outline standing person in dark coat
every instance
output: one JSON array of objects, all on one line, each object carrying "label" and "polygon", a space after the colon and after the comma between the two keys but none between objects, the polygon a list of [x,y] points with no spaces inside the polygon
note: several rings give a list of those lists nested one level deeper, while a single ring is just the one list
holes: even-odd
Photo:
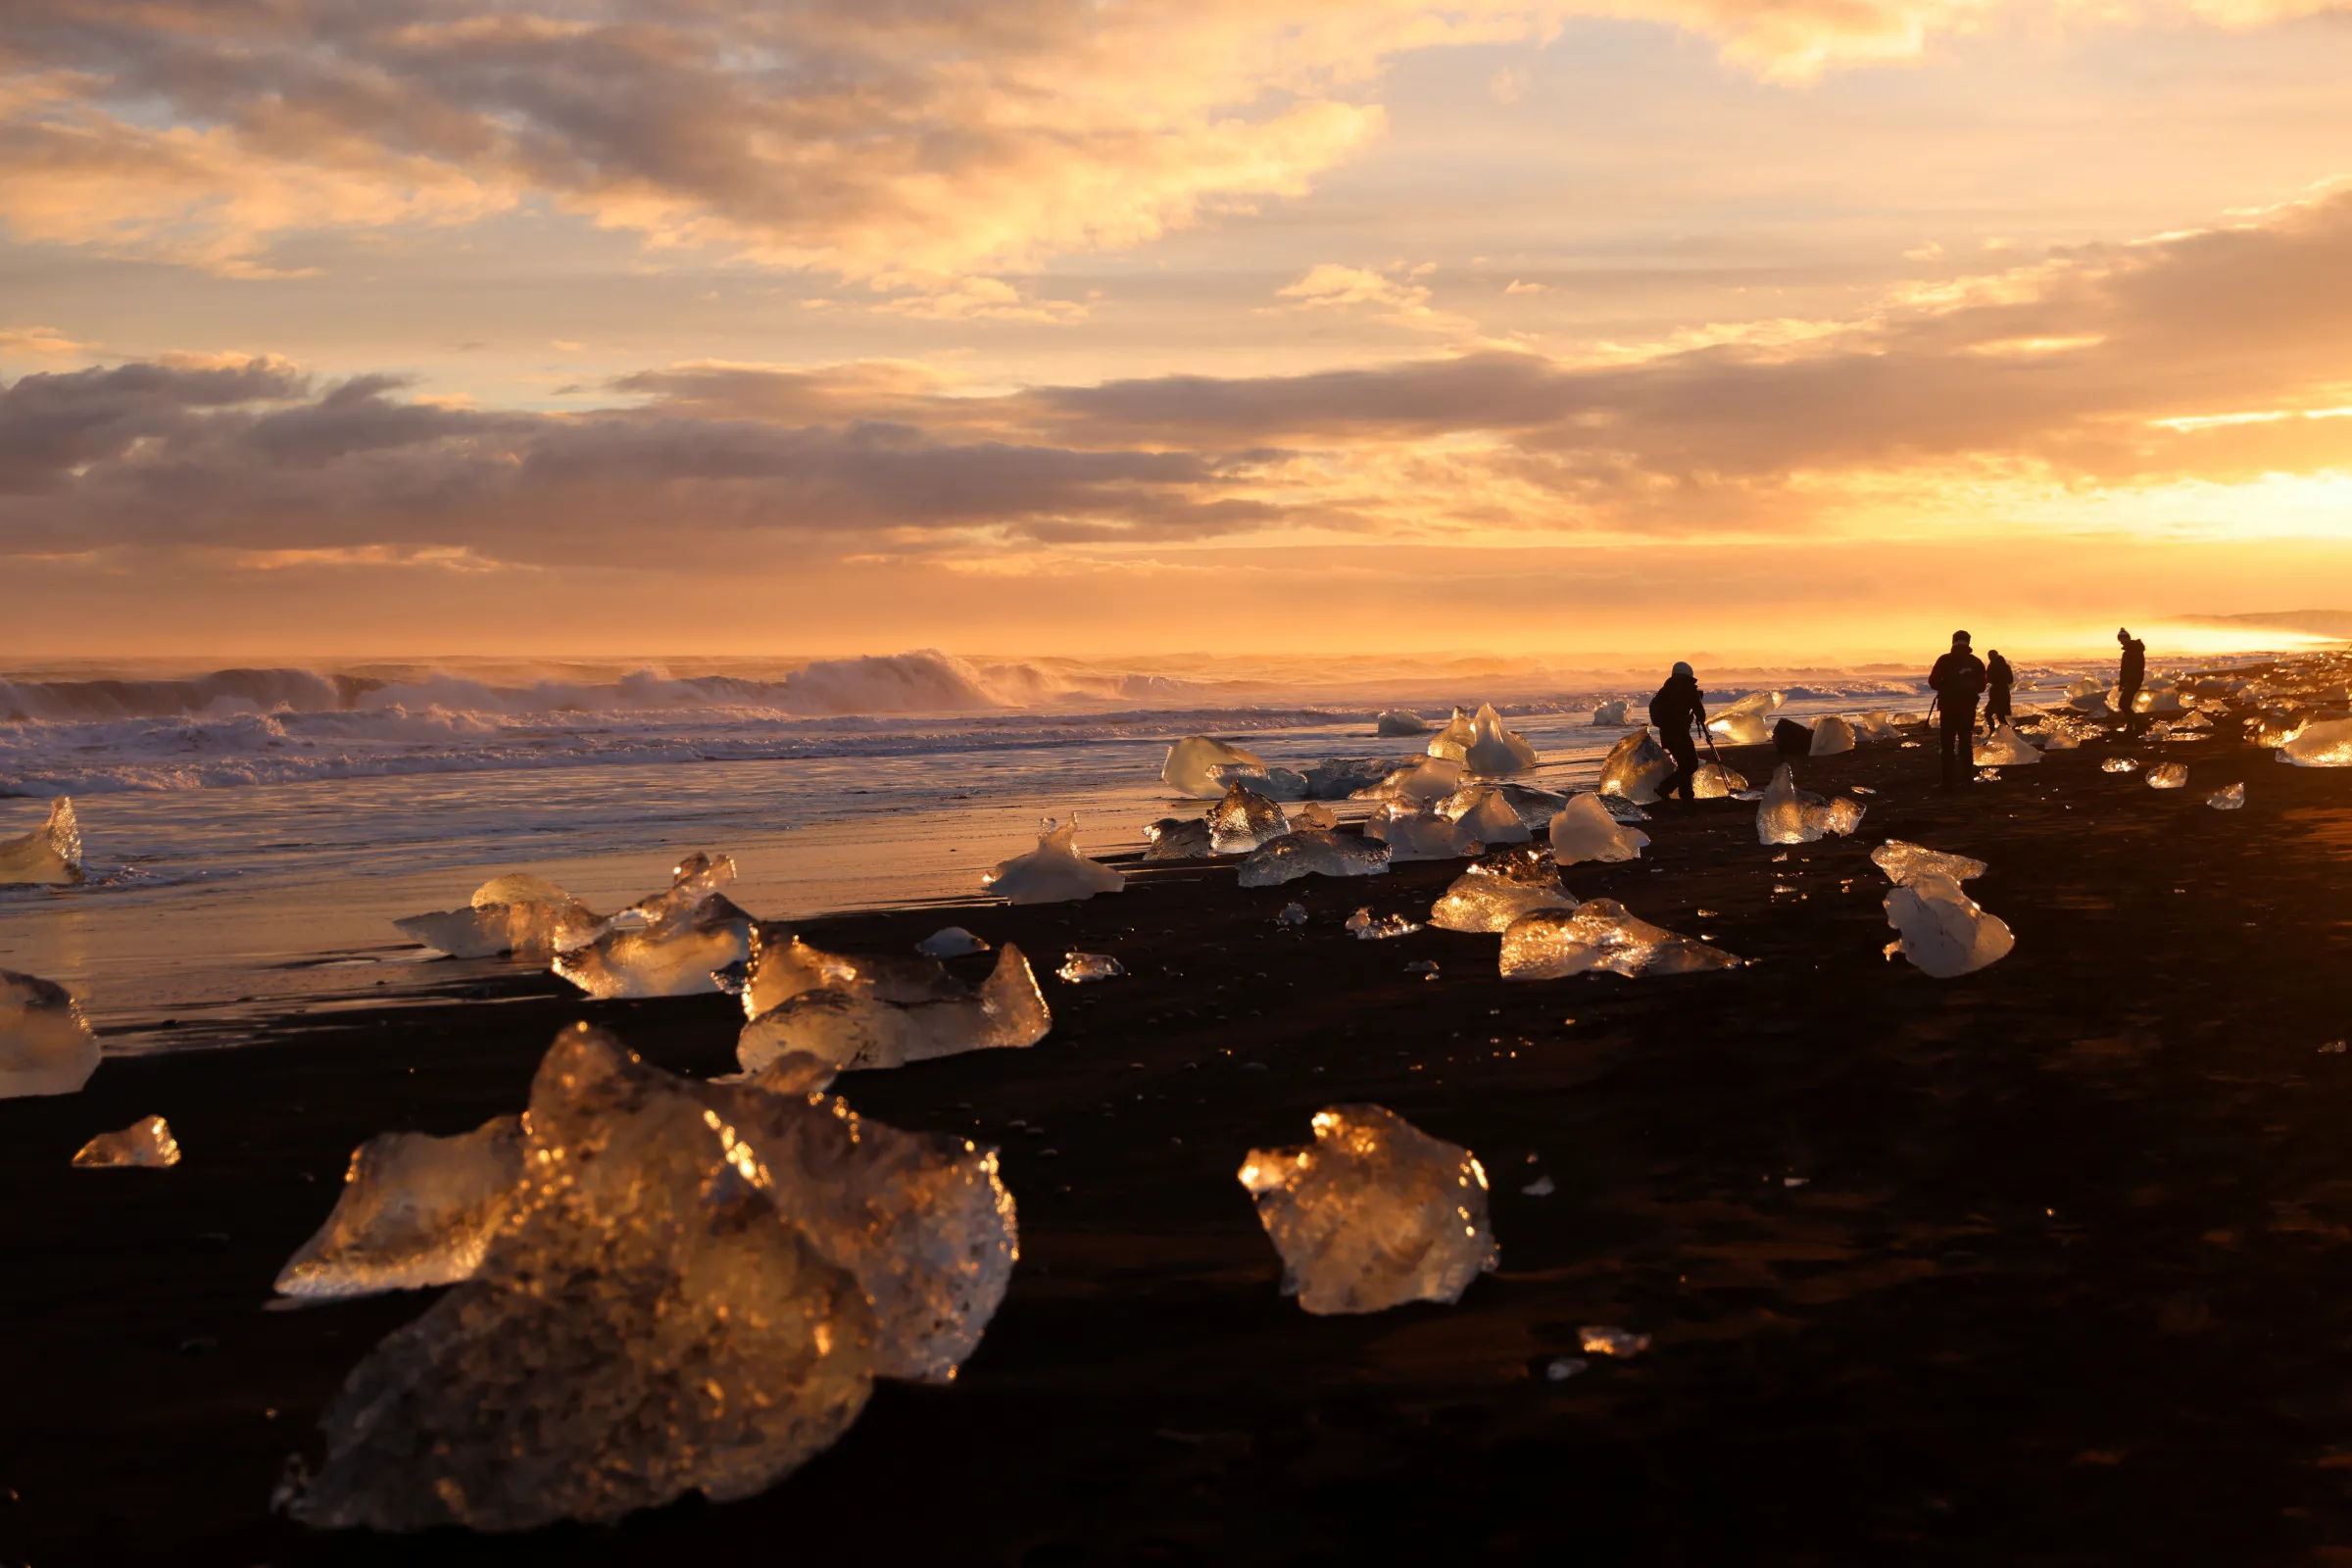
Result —
[{"label": "standing person in dark coat", "polygon": [[2142,640],[2132,637],[2127,628],[2119,628],[2117,639],[2122,649],[2118,682],[2120,710],[2127,722],[2127,735],[2137,735],[2139,728],[2139,717],[2135,710],[2135,700],[2144,682],[2146,656],[2145,644]]},{"label": "standing person in dark coat", "polygon": [[1676,771],[1660,789],[1661,798],[1677,794],[1686,801],[1693,799],[1692,780],[1698,763],[1691,732],[1694,722],[1702,731],[1706,722],[1701,689],[1697,686],[1693,670],[1688,662],[1678,662],[1649,705],[1649,718],[1660,732],[1661,742],[1676,763]]},{"label": "standing person in dark coat", "polygon": [[1928,681],[1936,693],[1935,707],[1940,717],[1941,783],[1948,788],[1962,783],[1974,765],[1973,745],[1978,701],[1986,684],[1986,666],[1972,654],[1970,634],[1964,630],[1953,633],[1951,650],[1935,663]]},{"label": "standing person in dark coat", "polygon": [[1987,696],[1984,710],[1984,721],[1987,733],[2012,720],[2011,695],[2015,677],[2011,667],[1996,649],[1988,652],[1986,663]]}]

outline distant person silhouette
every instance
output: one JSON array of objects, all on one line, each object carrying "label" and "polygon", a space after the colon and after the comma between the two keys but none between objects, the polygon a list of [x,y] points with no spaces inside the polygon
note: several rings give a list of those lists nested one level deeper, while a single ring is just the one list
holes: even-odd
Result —
[{"label": "distant person silhouette", "polygon": [[1988,651],[1986,662],[1987,695],[1984,710],[1984,722],[1988,732],[2012,720],[2011,695],[2015,677],[2010,665],[1997,649]]},{"label": "distant person silhouette", "polygon": [[2145,680],[2146,653],[2144,641],[2132,636],[2127,627],[2118,629],[2117,638],[2122,650],[2118,681],[2119,708],[2126,721],[2127,736],[2137,735],[2140,725],[2134,702]]},{"label": "distant person silhouette", "polygon": [[1692,781],[1698,763],[1691,732],[1694,722],[1702,731],[1706,721],[1702,694],[1690,663],[1678,662],[1649,705],[1649,718],[1659,731],[1662,743],[1676,763],[1676,770],[1660,790],[1661,797],[1676,795],[1686,801],[1694,799]]},{"label": "distant person silhouette", "polygon": [[1974,764],[1973,744],[1978,700],[1986,685],[1986,666],[1972,654],[1970,633],[1964,630],[1953,632],[1951,649],[1934,664],[1928,680],[1936,693],[1935,708],[1940,718],[1940,761],[1942,786],[1953,787],[1963,782]]}]

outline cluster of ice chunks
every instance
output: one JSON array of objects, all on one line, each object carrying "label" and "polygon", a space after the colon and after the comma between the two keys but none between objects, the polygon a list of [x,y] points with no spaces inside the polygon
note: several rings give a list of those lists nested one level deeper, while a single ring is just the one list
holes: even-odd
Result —
[{"label": "cluster of ice chunks", "polygon": [[1474,833],[1429,805],[1415,810],[1401,802],[1393,802],[1365,821],[1364,832],[1383,841],[1390,849],[1392,862],[1461,858],[1478,853],[1484,846]]},{"label": "cluster of ice chunks", "polygon": [[322,1226],[283,1266],[274,1285],[279,1294],[298,1298],[332,1299],[455,1283],[473,1276],[523,1174],[524,1137],[519,1116],[493,1117],[470,1133],[442,1137],[406,1131],[379,1135],[354,1151],[337,1203]]},{"label": "cluster of ice chunks", "polygon": [[1521,916],[1543,909],[1574,910],[1580,902],[1562,886],[1558,872],[1543,850],[1531,847],[1498,853],[1471,865],[1433,906],[1429,923],[1441,929],[1473,933],[1500,933]]},{"label": "cluster of ice chunks", "polygon": [[1203,818],[1167,817],[1147,825],[1144,831],[1148,843],[1143,858],[1148,861],[1203,858],[1213,854],[1210,828]]},{"label": "cluster of ice chunks", "polygon": [[2208,796],[2207,807],[2220,810],[2233,810],[2242,808],[2245,803],[2245,785],[2239,781]]},{"label": "cluster of ice chunks", "polygon": [[1220,769],[1237,768],[1264,776],[1265,764],[1253,752],[1205,736],[1190,736],[1173,743],[1163,762],[1162,778],[1174,794],[1182,797],[1212,800],[1223,796],[1230,782],[1220,775]]},{"label": "cluster of ice chunks", "polygon": [[1854,728],[1847,720],[1838,715],[1830,714],[1817,719],[1812,728],[1808,755],[1815,757],[1838,755],[1854,750],[1857,743]]},{"label": "cluster of ice chunks", "polygon": [[71,1164],[81,1168],[162,1168],[177,1165],[183,1153],[165,1117],[152,1114],[117,1132],[105,1133],[92,1138],[73,1155]]},{"label": "cluster of ice chunks", "polygon": [[1403,737],[1427,734],[1432,726],[1419,715],[1408,710],[1393,710],[1378,713],[1374,732],[1381,737]]},{"label": "cluster of ice chunks", "polygon": [[1440,758],[1431,758],[1394,769],[1377,782],[1355,790],[1352,798],[1405,804],[1416,807],[1434,805],[1461,788],[1465,771],[1459,761]]},{"label": "cluster of ice chunks", "polygon": [[1595,708],[1591,721],[1593,726],[1600,727],[1624,726],[1633,721],[1629,718],[1631,703],[1623,698],[1598,704]]},{"label": "cluster of ice chunks", "polygon": [[1757,810],[1756,827],[1759,844],[1786,845],[1816,842],[1826,836],[1849,836],[1859,826],[1867,808],[1847,798],[1826,799],[1796,788],[1790,764],[1782,763],[1764,794]]},{"label": "cluster of ice chunks", "polygon": [[2185,764],[2178,762],[2163,762],[2146,771],[2145,781],[2149,788],[2160,790],[2173,790],[2184,787],[2188,778],[2188,770]]},{"label": "cluster of ice chunks", "polygon": [[2277,754],[2278,760],[2305,767],[2352,767],[2352,718],[2330,720],[2314,720],[2302,726],[2299,731],[2278,745]]},{"label": "cluster of ice chunks", "polygon": [[1768,745],[1772,739],[1772,721],[1785,700],[1784,694],[1777,692],[1757,692],[1738,700],[1721,709],[1706,727],[1730,745]]},{"label": "cluster of ice chunks", "polygon": [[51,801],[44,823],[27,834],[0,840],[0,886],[26,885],[60,886],[78,884],[83,880],[83,847],[79,825],[71,798],[60,796]]},{"label": "cluster of ice chunks", "polygon": [[1500,789],[1485,786],[1467,786],[1438,805],[1436,810],[1455,822],[1458,835],[1464,835],[1489,847],[1529,842],[1533,835],[1523,814]]},{"label": "cluster of ice chunks", "polygon": [[95,1072],[100,1060],[99,1047],[74,999],[65,988],[45,979],[0,969],[0,1099],[61,1095],[78,1092]]},{"label": "cluster of ice chunks", "polygon": [[718,891],[736,878],[732,858],[691,855],[674,869],[672,887],[614,915],[597,940],[555,956],[553,970],[598,1000],[696,995],[720,990],[715,974],[745,961],[752,918]]},{"label": "cluster of ice chunks", "polygon": [[1291,831],[1291,824],[1280,805],[1237,782],[1209,810],[1205,819],[1213,854],[1247,854]]},{"label": "cluster of ice chunks", "polygon": [[1375,941],[1395,939],[1413,934],[1422,928],[1400,913],[1393,913],[1375,918],[1367,907],[1358,907],[1344,924],[1344,928],[1359,940]]},{"label": "cluster of ice chunks", "polygon": [[1978,764],[1996,766],[2037,764],[2041,760],[2041,753],[2022,737],[2010,722],[2004,721],[1997,726],[1991,735],[1975,742],[1973,755]]},{"label": "cluster of ice chunks", "polygon": [[1921,869],[1891,889],[1883,902],[1887,921],[1900,935],[1886,950],[1889,957],[1898,952],[1923,972],[1936,978],[1951,978],[1983,968],[2006,956],[2014,948],[2014,937],[2007,925],[1973,902],[1951,876]]},{"label": "cluster of ice chunks", "polygon": [[1604,758],[1597,782],[1598,793],[1617,796],[1641,804],[1657,801],[1660,787],[1674,774],[1675,766],[1651,732],[1645,726],[1621,738]]},{"label": "cluster of ice chunks", "polygon": [[1567,911],[1539,910],[1521,917],[1504,930],[1499,960],[1500,977],[1506,980],[1542,980],[1604,970],[1628,977],[1683,974],[1737,967],[1745,960],[1696,940],[1687,938],[1633,916],[1615,900],[1595,899]]},{"label": "cluster of ice chunks", "polygon": [[532,1085],[521,1179],[476,1271],[413,1323],[389,1336],[353,1371],[325,1420],[327,1462],[292,1504],[298,1518],[321,1528],[524,1530],[565,1518],[606,1522],[695,1491],[721,1501],[760,1493],[838,1439],[862,1409],[875,1375],[946,1380],[996,1309],[1017,1251],[1014,1209],[990,1153],[963,1142],[863,1124],[838,1100],[685,1081],[647,1065],[584,1024],[558,1036]]},{"label": "cluster of ice chunks", "polygon": [[1454,1302],[1479,1275],[1495,1269],[1500,1254],[1488,1216],[1486,1173],[1468,1150],[1428,1136],[1390,1110],[1370,1103],[1327,1106],[1312,1117],[1313,1145],[1250,1152],[1238,1175],[1284,1265],[1282,1290],[1312,1314],[1371,1312],[1417,1300]]},{"label": "cluster of ice chunks", "polygon": [[466,908],[398,918],[394,926],[416,943],[453,957],[475,958],[508,954],[542,961],[588,945],[606,932],[609,922],[561,887],[529,873],[510,873],[493,879],[475,890]]},{"label": "cluster of ice chunks", "polygon": [[1301,828],[1262,846],[1242,862],[1238,872],[1240,886],[1253,888],[1279,885],[1308,875],[1346,877],[1383,874],[1389,870],[1393,855],[1392,847],[1376,838],[1346,836],[1328,829]]},{"label": "cluster of ice chunks", "polygon": [[1082,901],[1100,893],[1121,892],[1126,882],[1123,873],[1081,855],[1076,844],[1076,822],[1074,817],[1068,825],[1057,826],[1047,818],[1036,850],[1001,862],[982,878],[989,892],[1014,905]]},{"label": "cluster of ice chunks", "polygon": [[992,1049],[1023,1049],[1033,1046],[1051,1031],[1052,1016],[1028,960],[1015,944],[1004,945],[989,977],[976,989],[954,978],[934,960],[845,956],[824,952],[767,926],[757,932],[742,998],[748,1020],[738,1037],[737,1059],[745,1072],[757,1074],[788,1055],[806,1055],[832,1071],[896,1067],[912,1061]]},{"label": "cluster of ice chunks", "polygon": [[1691,783],[1693,797],[1697,799],[1725,799],[1748,788],[1748,781],[1742,774],[1718,761],[1710,760],[1700,764],[1693,772]]},{"label": "cluster of ice chunks", "polygon": [[1616,821],[1598,795],[1581,794],[1570,798],[1548,825],[1549,847],[1554,861],[1561,866],[1594,861],[1621,862],[1638,858],[1650,842],[1645,834]]}]

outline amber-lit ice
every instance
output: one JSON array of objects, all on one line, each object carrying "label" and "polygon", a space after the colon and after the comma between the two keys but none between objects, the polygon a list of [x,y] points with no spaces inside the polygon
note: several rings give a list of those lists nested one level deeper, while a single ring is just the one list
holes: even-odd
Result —
[{"label": "amber-lit ice", "polygon": [[1521,813],[1499,789],[1489,787],[1468,787],[1448,798],[1436,808],[1455,822],[1457,839],[1466,839],[1491,847],[1527,843],[1533,835]]},{"label": "amber-lit ice", "polygon": [[1102,893],[1121,892],[1126,882],[1122,873],[1081,855],[1076,844],[1076,819],[1061,827],[1047,819],[1036,850],[1002,862],[982,878],[989,892],[1015,905],[1081,901]]},{"label": "amber-lit ice", "polygon": [[2352,767],[2352,718],[2329,720],[2314,720],[2305,724],[2293,735],[2279,743],[2277,755],[2279,760],[2306,767]]},{"label": "amber-lit ice", "polygon": [[1383,737],[1402,737],[1427,734],[1432,726],[1419,715],[1406,710],[1386,710],[1377,715],[1375,733]]},{"label": "amber-lit ice", "polygon": [[1595,899],[1568,912],[1537,911],[1514,921],[1503,933],[1499,961],[1500,977],[1507,980],[1542,980],[1604,970],[1629,977],[1692,973],[1739,966],[1743,960],[1707,945],[1639,919],[1614,900]]},{"label": "amber-lit ice", "polygon": [[[737,1057],[744,1071],[756,1074],[784,1055],[799,1052],[839,1070],[896,1067],[914,1061],[983,1050],[1028,1048],[1049,1034],[1053,1019],[1030,964],[1016,945],[1003,946],[990,977],[974,989],[942,974],[942,985],[920,991],[836,975],[825,985],[796,990],[754,1014],[738,1035]],[[760,972],[755,967],[746,984],[747,1012],[753,1005]],[[790,988],[781,982],[757,989],[761,999]]]},{"label": "amber-lit ice", "polygon": [[523,1135],[519,1116],[495,1117],[470,1133],[442,1137],[405,1131],[378,1135],[354,1152],[339,1200],[321,1227],[284,1265],[274,1285],[278,1293],[292,1298],[328,1299],[454,1283],[473,1276],[523,1174]]},{"label": "amber-lit ice", "polygon": [[1757,808],[1756,830],[1759,843],[1766,845],[1787,845],[1816,842],[1826,836],[1848,837],[1859,827],[1867,808],[1848,798],[1826,799],[1796,788],[1790,764],[1782,763]]},{"label": "amber-lit ice", "polygon": [[746,960],[751,919],[718,890],[735,880],[732,858],[695,854],[677,866],[670,890],[643,901],[611,919],[607,933],[581,948],[556,956],[553,970],[598,1000],[694,995],[719,990],[714,974]]},{"label": "amber-lit ice", "polygon": [[1499,933],[1522,915],[1541,909],[1574,910],[1579,902],[1563,887],[1557,871],[1544,850],[1533,847],[1499,853],[1471,865],[1433,906],[1429,923],[1438,928],[1461,932]]},{"label": "amber-lit ice", "polygon": [[2244,808],[2246,796],[2244,783],[2240,782],[2230,785],[2208,797],[2206,804],[2216,810],[2234,810]]},{"label": "amber-lit ice", "polygon": [[1890,956],[1898,952],[1923,972],[1937,978],[1950,978],[1984,968],[2007,955],[2014,948],[2014,937],[2007,925],[1975,903],[1952,877],[1923,870],[1886,893],[1884,903],[1887,923],[1901,934],[1886,950]]},{"label": "amber-lit ice", "polygon": [[1975,741],[1974,760],[1981,765],[2002,766],[2035,764],[2042,760],[2040,752],[2023,738],[2009,722],[2003,722],[1987,737]]},{"label": "amber-lit ice", "polygon": [[920,956],[936,958],[944,958],[973,955],[990,951],[989,943],[960,926],[950,926],[941,929],[914,946]]},{"label": "amber-lit ice", "polygon": [[100,1049],[74,999],[64,987],[43,979],[0,968],[0,1099],[73,1094],[83,1088],[100,1063]]},{"label": "amber-lit ice", "polygon": [[1499,716],[1491,704],[1482,704],[1472,721],[1473,734],[1461,759],[1471,776],[1500,778],[1532,769],[1538,764],[1539,756],[1534,746],[1517,733],[1502,726]]},{"label": "amber-lit ice", "polygon": [[1772,737],[1772,721],[1786,698],[1780,692],[1758,692],[1740,699],[1719,710],[1707,725],[1708,730],[1729,744],[1743,745],[1769,744]]},{"label": "amber-lit ice", "polygon": [[17,885],[62,886],[82,882],[83,845],[77,817],[70,798],[60,796],[51,801],[44,823],[27,834],[0,840],[0,886]]},{"label": "amber-lit ice", "polygon": [[1309,875],[1348,877],[1383,874],[1389,870],[1393,859],[1390,845],[1376,838],[1348,836],[1325,829],[1302,828],[1266,844],[1244,860],[1239,869],[1239,886],[1255,888],[1278,885]]},{"label": "amber-lit ice", "polygon": [[1143,858],[1148,861],[1203,858],[1213,854],[1210,830],[1206,820],[1200,818],[1166,817],[1147,825],[1144,832],[1148,844]]},{"label": "amber-lit ice", "polygon": [[1237,782],[1231,785],[1222,798],[1208,810],[1205,819],[1213,854],[1247,854],[1292,830],[1282,806]]},{"label": "amber-lit ice", "polygon": [[152,1114],[122,1130],[95,1136],[72,1156],[73,1166],[90,1168],[145,1167],[154,1168],[170,1167],[179,1163],[183,1153],[165,1117]]},{"label": "amber-lit ice", "polygon": [[1695,799],[1725,799],[1749,788],[1748,780],[1736,770],[1718,761],[1710,760],[1699,764],[1692,775],[1692,792]]},{"label": "amber-lit ice", "polygon": [[490,880],[475,891],[466,908],[404,917],[393,922],[398,930],[420,945],[457,958],[474,958],[509,954],[542,962],[589,944],[605,933],[609,922],[562,888],[529,873],[511,873]]},{"label": "amber-lit ice", "polygon": [[1594,708],[1591,722],[1594,727],[1615,727],[1624,726],[1632,722],[1629,716],[1631,705],[1627,700],[1620,699],[1601,703]]},{"label": "amber-lit ice", "polygon": [[1344,924],[1344,928],[1359,940],[1388,940],[1410,935],[1422,928],[1399,912],[1375,918],[1368,907],[1358,907]]},{"label": "amber-lit ice", "polygon": [[1125,976],[1128,972],[1119,959],[1111,956],[1072,951],[1065,954],[1065,960],[1055,971],[1056,977],[1066,983],[1076,984],[1093,983]]},{"label": "amber-lit ice", "polygon": [[1676,770],[1653,734],[1645,726],[1621,738],[1603,760],[1596,787],[1599,793],[1618,796],[1641,805],[1658,800],[1658,789]]},{"label": "amber-lit ice", "polygon": [[2144,779],[2149,788],[2160,790],[2175,790],[2184,787],[2188,778],[2188,769],[2185,764],[2178,762],[2165,762],[2147,770]]},{"label": "amber-lit ice", "polygon": [[1650,842],[1648,836],[1615,820],[1598,795],[1584,794],[1571,797],[1548,825],[1549,848],[1556,864],[1567,865],[1589,862],[1621,862],[1638,858]]},{"label": "amber-lit ice", "polygon": [[1393,802],[1365,821],[1364,832],[1388,845],[1393,862],[1461,858],[1478,852],[1484,843],[1474,833],[1430,806],[1415,809],[1404,802]]},{"label": "amber-lit ice", "polygon": [[1499,1251],[1488,1218],[1486,1173],[1468,1150],[1428,1136],[1388,1109],[1371,1103],[1328,1106],[1312,1117],[1313,1145],[1251,1152],[1238,1174],[1284,1264],[1282,1289],[1314,1315],[1370,1312],[1416,1300],[1455,1302],[1476,1277],[1496,1267]]},{"label": "amber-lit ice", "polygon": [[1885,710],[1868,711],[1853,719],[1852,725],[1857,741],[1868,743],[1899,743],[1902,733]]},{"label": "amber-lit ice", "polygon": [[1988,868],[1986,862],[1967,857],[1933,850],[1905,841],[1889,839],[1872,852],[1871,858],[1894,884],[1903,885],[1925,875],[1936,875],[1957,882],[1984,876]]},{"label": "amber-lit ice", "polygon": [[1191,736],[1174,743],[1163,762],[1162,777],[1173,793],[1183,797],[1214,800],[1224,795],[1229,782],[1218,775],[1221,768],[1235,768],[1264,773],[1264,763],[1256,755],[1242,748],[1204,736]]},{"label": "amber-lit ice", "polygon": [[1856,734],[1853,726],[1845,719],[1838,715],[1823,715],[1813,725],[1808,755],[1815,757],[1837,755],[1855,750]]}]

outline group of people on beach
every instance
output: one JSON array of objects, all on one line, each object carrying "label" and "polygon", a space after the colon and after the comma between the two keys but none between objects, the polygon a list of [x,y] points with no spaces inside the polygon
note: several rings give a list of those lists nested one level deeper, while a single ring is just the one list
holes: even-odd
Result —
[{"label": "group of people on beach", "polygon": [[[1928,678],[1936,697],[1930,712],[1939,718],[1941,785],[1954,788],[1966,780],[1974,764],[1974,743],[1982,699],[1984,726],[1988,734],[2012,720],[2013,669],[1996,648],[1981,661],[1974,653],[1969,631],[1954,631],[1949,651],[1936,661]],[[1678,662],[1649,705],[1649,716],[1677,769],[1660,794],[1690,801],[1698,760],[1692,730],[1704,735],[1708,721],[1694,672],[1690,663]],[[2122,651],[2116,700],[2130,735],[2138,730],[2135,701],[2145,677],[2145,644],[2121,627],[2116,636]]]}]

